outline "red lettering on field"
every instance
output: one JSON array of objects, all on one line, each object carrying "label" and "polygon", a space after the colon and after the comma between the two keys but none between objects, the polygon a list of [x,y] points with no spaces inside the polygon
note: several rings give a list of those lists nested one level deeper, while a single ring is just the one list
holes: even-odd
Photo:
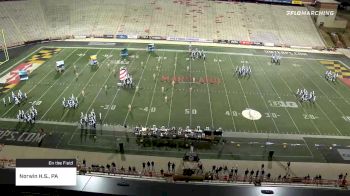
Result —
[{"label": "red lettering on field", "polygon": [[182,76],[178,76],[177,78],[178,82],[184,82],[184,77]]},{"label": "red lettering on field", "polygon": [[162,76],[161,81],[169,81],[169,76]]},{"label": "red lettering on field", "polygon": [[212,79],[208,77],[206,77],[206,82],[207,84],[211,84]]},{"label": "red lettering on field", "polygon": [[174,81],[177,82],[193,82],[193,78],[195,78],[195,82],[198,82],[202,84],[220,84],[221,82],[222,81],[218,78],[214,77],[201,77],[197,78],[188,76],[177,76],[169,77],[168,75],[164,75],[161,77],[161,81],[170,82]]},{"label": "red lettering on field", "polygon": [[177,78],[178,77],[174,76],[172,77],[172,81],[173,81],[177,82]]}]

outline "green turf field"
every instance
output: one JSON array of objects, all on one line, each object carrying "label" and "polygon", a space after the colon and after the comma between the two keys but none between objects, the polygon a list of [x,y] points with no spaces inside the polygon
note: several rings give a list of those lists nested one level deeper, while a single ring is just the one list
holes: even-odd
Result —
[{"label": "green turf field", "polygon": [[[160,126],[193,127],[197,126],[215,128],[222,127],[225,131],[263,133],[283,133],[329,135],[349,135],[350,98],[350,89],[339,81],[335,84],[324,79],[323,74],[326,70],[325,66],[321,65],[318,60],[283,59],[281,65],[271,65],[269,57],[220,54],[208,53],[206,61],[200,60],[189,61],[186,51],[158,51],[154,54],[141,50],[131,50],[130,54],[128,68],[140,90],[118,88],[119,67],[123,65],[118,64],[120,50],[114,49],[73,49],[65,48],[31,74],[29,80],[18,85],[13,91],[20,89],[28,94],[28,99],[19,106],[0,107],[1,118],[15,118],[19,109],[27,109],[34,103],[39,112],[39,120],[75,123],[79,121],[80,113],[85,113],[94,109],[96,113],[102,112],[103,123],[108,125],[149,126],[155,125]],[[316,104],[298,102],[294,94],[297,88],[305,88],[309,90],[314,90],[318,98]],[[252,66],[252,77],[239,79],[232,74],[235,67],[242,65],[242,61],[248,63]],[[67,98],[73,94],[81,101],[78,109],[63,109],[62,104],[63,97]],[[241,112],[247,108],[251,108],[260,112],[263,117],[259,120],[253,121],[242,117]],[[64,60],[67,66],[65,72],[61,74],[55,71],[55,60]],[[100,65],[96,68],[92,68],[89,64],[89,55],[97,54]],[[183,82],[177,82],[173,88],[171,81],[174,76],[183,78]],[[204,81],[206,77],[219,81],[219,84],[211,84]],[[74,73],[73,64],[77,66],[78,79]],[[162,81],[162,77],[169,77],[169,81]],[[128,104],[132,104],[132,110],[128,112]],[[0,97],[10,96],[9,92]],[[85,94],[84,98],[81,93],[84,88]],[[166,92],[160,92],[163,86]],[[169,99],[165,103],[165,95]]]},{"label": "green turf field", "polygon": [[[19,107],[12,104],[4,107],[1,98],[10,96],[12,89],[0,95],[1,105],[0,110],[2,127],[10,128],[29,127],[24,123],[17,123],[16,115],[19,109],[27,111],[33,104],[38,110],[38,123],[51,132],[59,132],[60,127],[68,126],[70,131],[64,130],[61,140],[73,145],[81,146],[81,129],[77,124],[80,118],[81,112],[86,113],[93,109],[97,114],[101,112],[102,116],[102,126],[98,126],[98,131],[113,131],[105,135],[106,141],[102,139],[97,142],[100,147],[105,148],[114,147],[115,140],[108,138],[114,135],[119,126],[127,125],[129,127],[141,126],[196,127],[216,129],[220,127],[227,133],[234,132],[313,135],[350,136],[350,88],[340,81],[334,83],[326,81],[323,76],[327,66],[320,63],[320,59],[306,58],[299,56],[291,56],[283,58],[281,65],[271,65],[269,54],[253,55],[246,53],[223,52],[218,48],[207,49],[207,60],[189,60],[187,51],[183,49],[169,49],[163,50],[160,44],[156,53],[149,53],[143,49],[130,48],[127,68],[133,77],[135,85],[139,86],[139,91],[117,87],[120,63],[120,48],[64,48],[30,74],[28,81],[22,82],[13,89],[14,93],[20,90],[28,94],[28,100],[21,103]],[[297,88],[305,88],[310,91],[314,90],[317,97],[316,103],[300,103],[294,94]],[[233,69],[247,62],[252,68],[252,76],[248,78],[239,78],[233,75]],[[79,107],[75,109],[65,109],[62,105],[63,97],[67,98],[73,94],[79,98]],[[261,119],[253,121],[242,117],[242,111],[248,108],[256,110],[262,115]],[[56,73],[55,62],[59,60],[65,60],[66,70],[62,73]],[[94,68],[89,65],[89,55],[97,54],[99,66]],[[173,87],[171,81],[173,77],[182,78],[183,81],[177,82]],[[310,154],[307,148],[299,151],[302,157]],[[78,78],[74,71],[73,65],[77,66]],[[127,110],[129,103],[132,107],[131,111]],[[162,86],[166,90],[162,94]],[[84,89],[85,96],[81,96]]]}]

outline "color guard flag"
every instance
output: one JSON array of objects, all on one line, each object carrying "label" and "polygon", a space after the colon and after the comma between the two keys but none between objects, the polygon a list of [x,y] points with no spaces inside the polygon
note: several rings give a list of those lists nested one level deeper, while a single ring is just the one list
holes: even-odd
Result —
[{"label": "color guard flag", "polygon": [[126,80],[128,75],[128,71],[127,71],[126,67],[121,67],[120,70],[119,78],[121,82],[122,81]]}]

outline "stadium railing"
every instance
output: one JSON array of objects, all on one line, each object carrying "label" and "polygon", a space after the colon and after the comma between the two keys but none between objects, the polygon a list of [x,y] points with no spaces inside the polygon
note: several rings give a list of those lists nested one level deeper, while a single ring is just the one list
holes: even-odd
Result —
[{"label": "stadium railing", "polygon": [[[349,185],[346,180],[316,179],[307,179],[299,177],[280,178],[282,179],[275,178],[259,177],[246,177],[238,175],[236,176],[223,175],[219,175],[209,174],[211,172],[207,172],[205,176],[200,176],[203,178],[196,178],[196,176],[191,177],[182,175],[179,175],[175,173],[170,173],[166,172],[162,173],[154,171],[150,171],[146,169],[145,171],[132,171],[117,169],[115,171],[109,170],[105,168],[99,167],[93,169],[89,167],[82,170],[85,172],[77,172],[80,174],[86,175],[107,176],[111,177],[115,176],[120,177],[129,177],[133,178],[135,177],[150,180],[163,180],[168,182],[179,181],[188,181],[208,183],[229,183],[251,185],[259,183],[265,186],[290,186],[313,187],[317,186],[326,187],[332,187],[347,188]],[[212,176],[212,179],[208,179],[208,177]]]},{"label": "stadium railing", "polygon": [[[333,180],[335,179],[308,179],[300,177],[274,178],[267,178],[266,175],[262,177],[249,176],[235,175],[231,176],[227,174],[218,175],[211,172],[206,172],[199,177],[193,176],[192,177],[170,172],[156,172],[155,170],[147,169],[141,171],[135,170],[128,170],[128,168],[122,169],[115,167],[108,168],[104,166],[100,165],[95,165],[95,167],[86,167],[79,164],[77,166],[77,175],[99,176],[110,177],[117,177],[136,178],[144,180],[159,180],[168,182],[183,181],[189,181],[201,183],[228,183],[246,185],[278,186],[308,187],[326,187],[347,189],[350,185],[347,180],[341,179]],[[16,165],[16,161],[14,159],[10,159],[2,158],[0,161],[0,168],[11,168],[15,169]]]}]

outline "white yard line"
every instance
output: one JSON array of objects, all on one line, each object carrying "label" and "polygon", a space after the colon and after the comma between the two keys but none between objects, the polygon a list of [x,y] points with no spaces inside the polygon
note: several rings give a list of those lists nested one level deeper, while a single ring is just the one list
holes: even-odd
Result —
[{"label": "white yard line", "polygon": [[[340,133],[340,132],[333,122],[328,116],[322,108],[323,107],[319,107],[324,116],[326,117],[328,121],[330,121],[332,125],[333,125],[336,130],[337,128],[338,133]],[[321,132],[314,121],[314,120],[311,119],[311,121],[314,126],[320,135],[321,135]],[[291,93],[293,93],[293,91],[289,86],[287,82],[282,78],[284,77],[280,77],[287,86]],[[300,82],[295,76],[293,73],[293,75],[294,77],[297,82],[302,86],[303,86]],[[305,114],[309,113],[302,107],[304,106],[301,106]],[[303,72],[303,74],[306,74],[306,72]],[[315,104],[317,104],[316,102]]]},{"label": "white yard line", "polygon": [[[144,72],[147,67],[148,62],[150,57],[150,54],[149,54],[145,64],[145,66],[142,71],[140,78],[137,84],[138,87],[142,79]],[[123,124],[124,126],[126,122],[130,112],[128,109],[128,111],[123,122]],[[135,91],[130,104],[132,108],[132,106],[136,95],[136,91]]]},{"label": "white yard line", "polygon": [[[239,78],[237,79],[240,86],[241,90],[243,94],[243,96],[247,105],[248,108],[250,108],[249,102],[248,102],[246,94],[243,88]],[[232,65],[233,71],[234,69],[235,68],[231,58],[229,55],[230,64]],[[258,129],[256,124],[254,120],[252,120],[255,127],[255,131],[258,132]]]},{"label": "white yard line", "polygon": [[344,65],[344,66],[350,70],[350,67],[344,63],[340,60],[334,60],[332,61],[337,61]]},{"label": "white yard line", "polygon": [[[169,129],[171,117],[172,107],[173,100],[174,90],[174,86],[172,86],[172,90],[170,100],[171,98],[170,103],[170,108],[168,116],[168,121],[167,126]],[[177,62],[177,54],[179,53],[176,53],[175,60],[173,75],[174,78],[176,74]]]},{"label": "white yard line", "polygon": [[[220,54],[237,55],[250,56],[254,56],[271,57],[268,55],[257,55],[246,53],[237,53],[219,52],[209,52],[207,53]],[[348,67],[344,63],[338,60],[334,60],[317,58],[311,58],[293,57],[285,57],[283,58],[294,59],[313,60],[321,60],[336,61],[341,62],[344,66]],[[187,52],[187,50],[176,50],[160,49],[160,51],[179,52]],[[85,47],[57,47],[60,48],[75,48],[80,49]],[[143,50],[145,49],[135,48],[130,48],[130,50]],[[90,49],[94,49],[97,47],[86,47],[84,48]],[[101,49],[107,49],[114,50],[113,48],[98,48]],[[129,114],[129,112],[128,112],[124,122],[126,122],[127,117]],[[191,106],[191,92],[190,94],[190,108]],[[191,120],[191,114],[192,112],[190,110],[190,122]],[[120,48],[115,48],[115,50],[120,50]],[[132,100],[132,103],[135,96],[135,93]],[[295,124],[294,120],[292,118],[293,123]],[[42,47],[36,50],[36,51],[42,48]],[[6,71],[6,70],[1,73],[1,74]],[[243,94],[245,95],[244,91]],[[32,55],[34,53],[33,51]],[[142,74],[143,76],[143,71]],[[288,113],[290,116],[289,112]],[[30,56],[29,54],[28,56]],[[9,112],[8,110],[7,112]],[[147,60],[148,62],[148,59]],[[242,86],[241,87],[242,89]]]},{"label": "white yard line", "polygon": [[[245,56],[252,56],[265,57],[269,58],[272,56],[269,54],[265,55],[259,54],[246,53],[232,52],[225,52],[211,51],[207,51],[208,54],[224,54],[228,55]],[[350,69],[350,67],[340,60],[333,59],[315,58],[308,58],[289,56],[283,56],[283,58],[291,59],[308,60],[330,61],[337,61],[344,65],[346,67]],[[119,50],[122,48],[114,48],[90,47],[69,47],[57,46],[53,46],[51,47],[64,48],[68,48],[87,49],[102,49],[109,50],[107,49],[115,50]],[[187,53],[188,51],[189,50],[170,49],[157,49],[158,51],[173,52],[182,52]],[[130,50],[135,50],[146,51],[146,49],[140,48],[127,48]],[[310,53],[304,52],[308,54]]]},{"label": "white yard line", "polygon": [[[54,68],[53,70],[49,72],[43,77],[42,78],[41,80],[30,89],[26,92],[29,96],[29,93],[33,90],[40,84],[41,84],[42,81],[48,77],[51,73],[55,71]],[[2,116],[3,117],[9,112],[13,109],[12,108],[16,106],[14,103]],[[66,59],[65,57],[64,60],[68,59],[77,49],[73,51],[67,56],[66,55]],[[44,65],[46,63],[45,61]],[[55,56],[54,58],[56,58]],[[38,98],[37,100],[39,100]]]},{"label": "white yard line", "polygon": [[[117,91],[114,96],[110,104],[109,105],[111,106],[114,102],[114,101],[118,94],[120,90],[119,86],[117,90]],[[110,112],[111,107],[110,107],[109,107],[106,114],[105,115],[104,119],[103,119],[101,124],[103,125],[103,123],[107,117],[109,112]],[[129,68],[132,66],[130,65],[134,65],[133,64],[136,60],[136,58],[134,58],[132,62],[128,65]],[[135,57],[137,54],[136,52]],[[130,69],[129,69],[129,73],[130,71]]]},{"label": "white yard line", "polygon": [[[74,126],[78,126],[78,123],[63,122],[53,121],[47,121],[40,120],[36,121],[36,124],[40,124],[55,125],[59,125]],[[0,121],[5,122],[21,122],[26,123],[21,120],[20,120],[13,118],[0,118]]]},{"label": "white yard line", "polygon": [[[246,53],[228,52],[208,51],[205,53],[212,54],[224,54],[228,55],[245,56],[255,56],[271,58],[271,54],[264,55],[258,54]],[[340,60],[333,59],[315,58],[308,58],[289,56],[283,56],[283,58],[291,59],[308,60],[330,61],[336,61],[341,63],[346,67],[349,69],[350,69],[350,67]],[[106,49],[119,50],[122,48],[114,48],[90,47],[67,47],[57,46],[53,46],[51,47],[64,48],[68,48],[87,49]],[[189,50],[170,49],[157,49],[158,51],[175,52],[182,52],[187,53],[188,51]],[[127,48],[130,50],[135,50],[146,51],[146,49],[138,48]],[[308,52],[304,52],[308,54],[310,53]],[[256,49],[259,50],[264,50],[262,49]],[[322,53],[316,53],[319,54],[324,54]],[[315,54],[311,52],[310,54]],[[341,55],[343,54],[339,54],[337,55]]]},{"label": "white yard line", "polygon": [[[86,111],[87,114],[88,112],[92,106],[93,104],[96,100],[101,91],[104,87],[105,83],[107,82],[109,77],[110,77],[113,72],[110,72],[107,78],[102,86],[95,97],[94,98],[93,100]],[[94,76],[91,76],[89,80],[86,84],[83,89],[85,89],[91,80],[98,71],[97,71],[92,75]],[[73,133],[68,143],[69,144],[72,140],[76,131],[79,129],[77,128],[76,128]],[[66,116],[68,112],[67,110],[60,120],[61,122],[65,116]],[[109,58],[105,58],[101,63],[101,65],[102,65],[104,61],[108,59]],[[78,98],[79,96],[82,93],[79,93]]]},{"label": "white yard line", "polygon": [[[206,84],[207,87],[208,97],[209,106],[211,118],[211,125],[213,129],[214,127],[214,121],[213,117],[212,106],[210,94],[210,91],[208,81]],[[206,67],[206,63],[207,62],[203,61],[205,73],[206,78],[208,78]]]},{"label": "white yard line", "polygon": [[[262,94],[262,93],[260,89],[257,84],[257,83],[253,77],[252,79],[259,92],[259,94],[262,99],[264,103],[265,107],[270,114],[271,112],[269,108],[263,95]],[[275,118],[271,118],[272,121],[275,127],[277,132],[280,133],[279,129],[274,119]]]},{"label": "white yard line", "polygon": [[[237,132],[237,131],[233,115],[232,114],[232,110],[233,112],[229,99],[228,94],[228,90],[227,90],[225,82],[222,71],[220,64],[219,60],[218,62],[217,60],[217,65],[218,65],[221,76],[223,83],[223,84],[225,91],[227,101],[229,108],[230,115],[232,120],[232,122],[235,132]],[[218,57],[216,54],[216,58],[218,59]]]},{"label": "white yard line", "polygon": [[[73,79],[66,87],[58,97],[57,95],[57,98],[46,111],[41,117],[39,120],[42,120],[43,118],[50,110],[57,101],[57,100],[61,98],[61,96],[69,87],[73,82],[75,80]],[[60,80],[56,80],[50,87],[46,89],[46,91],[37,99],[39,100],[47,94],[45,93],[49,93],[47,92]],[[73,65],[83,57],[84,56],[81,56],[75,60],[72,65]],[[62,75],[68,72],[68,70],[73,66],[71,66],[65,70]],[[80,73],[86,68],[84,67],[81,71]],[[83,52],[85,53],[88,51]]]},{"label": "white yard line", "polygon": [[[334,126],[339,134],[342,135],[342,134],[335,124],[334,123],[329,117],[327,113],[321,108],[323,107],[319,107],[321,111],[332,125]],[[337,104],[335,104],[329,99],[328,99],[330,103],[332,103],[335,109],[344,116],[346,115],[335,105]],[[319,89],[322,93],[323,94],[328,97],[319,86],[310,79],[311,83]],[[306,73],[308,72],[301,72],[304,74],[309,78],[311,78],[309,74]],[[301,84],[299,81],[299,80],[295,79],[300,83]],[[293,73],[294,77],[296,76]]]},{"label": "white yard line", "polygon": [[[110,77],[113,73],[114,72],[110,72],[105,80],[103,84],[95,96],[91,103],[86,111],[87,114],[90,110],[92,106],[95,102],[97,98],[100,94],[105,85]],[[87,85],[83,88],[84,90]],[[91,77],[92,78],[94,75]],[[62,116],[62,118],[61,121],[63,118]]]},{"label": "white yard line", "polygon": [[[150,104],[148,108],[148,113],[146,118],[145,127],[147,127],[149,119],[150,113],[151,113],[151,109],[153,102],[154,96],[155,94],[158,81],[158,79],[157,79],[159,76],[161,71],[159,69],[158,71],[155,83],[153,90],[151,99]],[[163,51],[162,57],[163,58],[159,60],[157,64],[157,66],[161,67],[160,68],[160,69],[164,66],[161,66],[163,62],[164,58],[164,53]]]},{"label": "white yard line", "polygon": [[[120,88],[118,88],[117,91],[114,96],[109,106],[111,106],[114,102],[114,101],[116,98],[120,90]],[[103,119],[101,124],[103,124],[103,123],[107,117],[110,111],[111,107],[109,107]]]},{"label": "white yard line", "polygon": [[310,153],[313,158],[314,156],[314,155],[311,150],[309,146],[305,140],[304,138],[302,139],[305,144],[305,145]]},{"label": "white yard line", "polygon": [[[267,73],[265,72],[264,68],[261,68],[261,69],[263,72],[265,76],[268,80],[275,93],[276,93],[280,100],[281,100],[281,97],[278,92],[275,88]],[[295,121],[287,109],[287,108],[284,107],[285,110],[289,116],[293,123],[299,134],[301,133],[300,130],[296,124]],[[288,87],[292,93],[294,92],[289,88],[289,87],[288,85]],[[319,132],[318,128],[316,127],[318,132]],[[283,78],[279,76],[281,79]]]},{"label": "white yard line", "polygon": [[19,60],[15,63],[14,63],[9,67],[5,70],[0,73],[0,77],[2,77],[4,73],[8,73],[10,69],[11,69],[15,66],[19,64],[21,62],[22,62],[30,56],[37,52],[38,51],[42,49],[42,47],[41,47],[37,49],[36,50],[29,54],[25,57],[20,60]]},{"label": "white yard line", "polygon": [[[292,94],[294,92],[290,87],[287,82],[287,81],[284,80],[283,77],[281,77],[279,76],[283,82],[287,87]],[[311,122],[314,127],[321,136],[321,132],[320,130],[314,121],[315,120],[311,120]],[[306,114],[308,113],[302,105],[301,106],[301,107],[305,114]],[[321,109],[323,112],[322,108]]]},{"label": "white yard line", "polygon": [[[271,112],[263,95],[261,90],[257,84],[257,83],[254,78],[255,77],[251,77],[251,78],[253,81],[259,93],[260,97],[261,97],[268,112],[271,113]],[[279,129],[274,119],[275,118],[271,118],[271,119],[273,122],[276,129],[278,133],[280,133]],[[257,61],[255,61],[256,59],[254,58],[255,63]]]},{"label": "white yard line", "polygon": [[[103,84],[98,92],[89,106],[86,112],[87,114],[88,112],[99,95],[107,82],[109,78],[113,73],[114,72],[110,72],[108,75],[108,76],[105,80]],[[100,61],[99,66],[101,66],[98,70],[94,72],[94,73],[86,83],[84,87],[81,89],[85,89],[88,86],[90,82],[94,77],[101,68],[103,64],[108,58],[106,58],[101,62]],[[62,121],[68,113],[69,112],[69,108],[68,110],[66,110],[64,114],[61,118],[60,121]],[[81,90],[79,94],[78,95],[77,97],[78,99],[81,94]],[[112,51],[108,54],[111,55]],[[99,52],[101,51],[97,52],[97,55]],[[86,67],[88,67],[87,65]],[[72,81],[74,81],[73,79]]]},{"label": "white yard line", "polygon": [[[323,80],[323,82],[330,86],[334,91],[338,94],[339,98],[343,99],[345,103],[348,103],[346,104],[350,105],[350,102],[349,104],[348,99],[345,98],[342,94],[338,92],[338,90],[333,87],[327,80]],[[312,69],[312,66],[307,66],[310,67],[311,67],[310,69],[314,71],[312,72],[318,73],[313,69]],[[327,95],[326,97],[329,99],[331,98]]]},{"label": "white yard line", "polygon": [[[190,111],[189,110],[190,125],[189,125],[191,128],[192,124],[192,91],[193,90],[189,90],[189,96],[190,98],[189,103]],[[190,78],[191,82],[189,83],[190,89],[192,89],[192,58],[189,58],[189,64]]]}]

